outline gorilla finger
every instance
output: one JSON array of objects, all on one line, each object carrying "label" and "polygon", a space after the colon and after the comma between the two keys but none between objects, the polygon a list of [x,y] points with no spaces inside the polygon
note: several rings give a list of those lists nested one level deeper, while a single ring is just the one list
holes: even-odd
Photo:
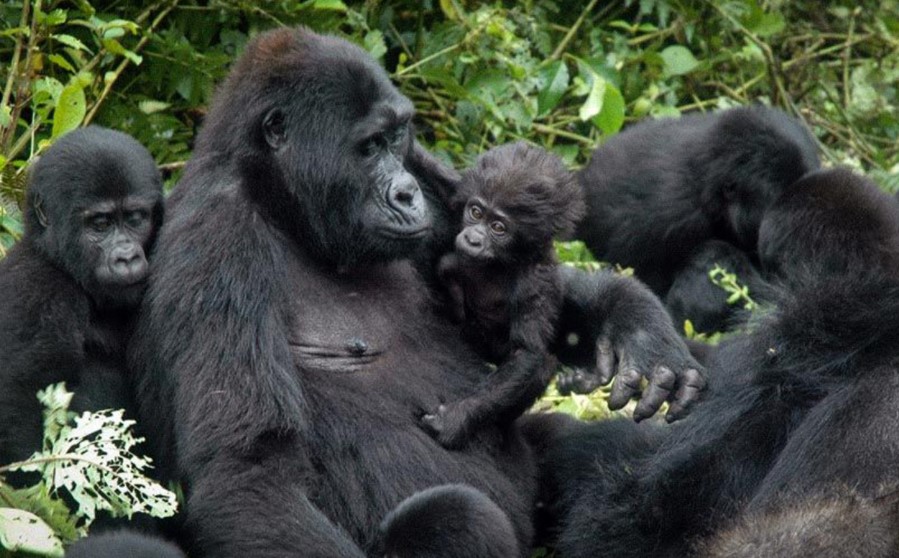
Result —
[{"label": "gorilla finger", "polygon": [[640,391],[640,387],[642,376],[634,367],[628,367],[616,375],[608,403],[609,408],[613,410],[619,409],[625,406],[631,398],[635,397]]},{"label": "gorilla finger", "polygon": [[601,384],[605,384],[609,382],[614,374],[615,356],[610,339],[603,336],[598,339],[596,343],[596,370]]},{"label": "gorilla finger", "polygon": [[669,407],[669,411],[666,415],[666,422],[672,422],[681,419],[689,413],[689,409],[700,397],[706,386],[706,380],[702,372],[698,369],[692,369],[685,370],[679,386]]},{"label": "gorilla finger", "polygon": [[658,366],[649,381],[649,384],[645,390],[633,413],[634,419],[638,422],[655,414],[666,400],[674,389],[677,382],[677,378],[674,372],[665,366]]}]

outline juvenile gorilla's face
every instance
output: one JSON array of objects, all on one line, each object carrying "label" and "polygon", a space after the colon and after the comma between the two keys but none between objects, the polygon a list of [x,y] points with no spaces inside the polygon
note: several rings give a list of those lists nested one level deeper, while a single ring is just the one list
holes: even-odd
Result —
[{"label": "juvenile gorilla's face", "polygon": [[136,305],[142,295],[149,269],[146,254],[154,229],[153,213],[156,201],[137,195],[97,202],[84,209],[75,217],[74,234],[77,235],[85,277],[85,288],[106,303],[117,306],[130,307]]}]

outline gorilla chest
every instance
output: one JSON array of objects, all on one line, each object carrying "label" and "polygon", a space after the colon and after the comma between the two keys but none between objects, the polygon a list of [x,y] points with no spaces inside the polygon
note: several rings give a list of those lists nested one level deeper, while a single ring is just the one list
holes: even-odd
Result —
[{"label": "gorilla chest", "polygon": [[423,287],[416,280],[412,271],[399,263],[351,274],[328,273],[312,268],[301,268],[292,273],[289,342],[294,360],[301,369],[313,371],[353,372],[379,369],[387,365],[392,356],[404,343],[425,305],[420,292]]}]

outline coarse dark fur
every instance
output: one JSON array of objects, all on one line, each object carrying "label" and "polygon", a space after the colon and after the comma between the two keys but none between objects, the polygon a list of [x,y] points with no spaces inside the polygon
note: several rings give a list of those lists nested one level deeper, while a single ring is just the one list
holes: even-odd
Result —
[{"label": "coarse dark fur", "polygon": [[143,293],[147,271],[146,257],[162,219],[162,183],[157,167],[147,150],[127,134],[92,126],[65,134],[31,167],[26,198],[24,235],[0,264],[0,317],[0,465],[27,458],[42,447],[42,410],[35,393],[52,383],[63,382],[75,394],[70,408],[75,411],[130,407],[125,370],[125,345],[131,316]]},{"label": "coarse dark fur", "polygon": [[[586,194],[588,210],[575,235],[583,240],[598,259],[630,267],[657,294],[664,297],[680,271],[700,244],[712,239],[728,242],[757,265],[756,246],[759,225],[766,208],[789,186],[805,174],[820,167],[816,146],[810,133],[798,121],[773,108],[755,105],[708,114],[689,114],[676,119],[664,119],[641,122],[616,135],[595,151],[590,163],[577,174]],[[725,302],[718,311],[726,315],[730,310]],[[702,307],[702,300],[688,303],[688,307]]]},{"label": "coarse dark fur", "polygon": [[[670,426],[667,433],[631,451],[609,452],[601,448],[623,447],[621,440],[642,435],[638,426],[626,421],[598,426],[586,425],[574,436],[564,431],[551,442],[542,465],[544,485],[564,487],[549,503],[552,532],[560,557],[690,557],[695,542],[723,530],[746,513],[764,512],[776,505],[797,505],[826,486],[848,485],[865,498],[875,497],[881,487],[899,483],[899,470],[895,466],[899,448],[899,371],[896,348],[899,344],[899,282],[893,277],[847,275],[843,276],[810,276],[793,291],[781,293],[778,307],[752,326],[751,333],[731,340],[718,349],[709,373],[711,385],[705,401],[686,419]],[[580,461],[586,437],[603,467],[589,466],[575,476],[567,463]],[[829,534],[820,532],[816,539],[826,541]]]},{"label": "coarse dark fur", "polygon": [[94,535],[78,541],[66,550],[65,558],[185,558],[184,553],[170,543],[155,538],[129,531],[119,531]]},{"label": "coarse dark fur", "polygon": [[473,168],[465,172],[450,207],[459,222],[454,249],[440,260],[438,275],[449,294],[451,309],[456,319],[462,323],[463,335],[487,359],[497,364],[498,369],[486,378],[477,393],[441,406],[423,419],[425,425],[446,447],[457,447],[464,443],[472,431],[489,422],[510,422],[531,406],[545,389],[554,368],[546,348],[552,340],[563,297],[561,278],[558,274],[553,238],[570,234],[583,212],[583,197],[574,177],[559,158],[539,148],[520,142],[491,149],[480,157]]},{"label": "coarse dark fur", "polygon": [[720,240],[708,240],[698,246],[676,274],[672,283],[665,296],[665,303],[676,327],[683,330],[685,320],[690,320],[695,331],[709,333],[731,330],[734,324],[740,323],[745,313],[741,312],[745,301],[727,302],[730,294],[711,280],[710,272],[717,266],[736,276],[739,284],[748,288],[750,297],[761,300],[767,291],[766,282],[753,264],[746,252]]},{"label": "coarse dark fur", "polygon": [[693,357],[685,343],[675,329],[663,305],[647,287],[637,280],[606,270],[593,273],[580,271],[568,266],[559,266],[559,271],[565,295],[557,325],[557,334],[549,350],[561,362],[577,369],[573,376],[561,375],[559,385],[581,393],[587,393],[615,377],[608,403],[611,409],[622,409],[633,397],[641,396],[632,414],[637,421],[653,416],[665,402],[670,402],[666,419],[672,421],[686,416],[692,404],[698,400],[706,386],[705,370]]},{"label": "coarse dark fur", "polygon": [[483,493],[469,486],[456,484],[433,487],[410,496],[385,518],[383,522],[375,555],[387,558],[506,558],[522,555],[513,527],[505,513]]},{"label": "coarse dark fur", "polygon": [[448,451],[419,426],[424,413],[476,392],[490,369],[443,314],[437,313],[423,276],[438,249],[451,243],[441,204],[455,189],[454,175],[412,142],[412,104],[392,86],[386,74],[360,47],[301,28],[272,30],[253,39],[216,96],[184,176],[168,200],[167,215],[152,262],[153,270],[129,357],[137,378],[142,421],[152,438],[162,473],[181,481],[187,495],[186,522],[193,540],[192,557],[359,557],[375,542],[381,520],[406,497],[436,485],[465,483],[484,493],[508,516],[522,554],[530,548],[536,473],[532,455],[515,424],[486,425],[473,434],[460,451]]},{"label": "coarse dark fur", "polygon": [[534,473],[530,451],[512,425],[480,429],[462,451],[449,452],[419,426],[423,413],[474,392],[489,370],[449,323],[433,312],[426,286],[407,257],[417,252],[431,223],[421,189],[450,175],[412,146],[412,104],[392,86],[385,72],[361,49],[345,41],[299,28],[266,32],[251,42],[218,93],[184,176],[173,193],[153,261],[153,272],[131,356],[138,378],[143,423],[158,435],[155,450],[168,474],[182,480],[187,495],[186,520],[193,539],[191,555],[220,557],[363,556],[387,513],[411,494],[438,484],[466,483],[485,493],[509,518],[522,553],[530,547]]},{"label": "coarse dark fur", "polygon": [[824,493],[789,498],[787,502],[775,505],[763,511],[753,511],[711,539],[700,544],[696,554],[702,558],[754,558],[762,556],[770,558],[894,558],[899,555],[899,510],[895,489],[873,497],[865,497],[846,487]]},{"label": "coarse dark fur", "polygon": [[767,275],[790,284],[807,275],[827,274],[832,275],[883,273],[899,276],[899,208],[890,195],[882,191],[873,181],[846,168],[833,168],[814,172],[804,177],[782,194],[766,213],[761,225],[759,236],[759,251],[762,268]]}]

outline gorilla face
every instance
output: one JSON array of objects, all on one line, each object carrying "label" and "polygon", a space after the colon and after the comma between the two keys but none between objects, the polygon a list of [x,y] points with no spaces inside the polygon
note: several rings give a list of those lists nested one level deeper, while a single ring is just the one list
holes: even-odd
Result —
[{"label": "gorilla face", "polygon": [[101,128],[90,127],[65,135],[36,163],[30,178],[28,211],[26,218],[28,230],[47,258],[74,278],[99,306],[131,308],[138,304],[143,293],[148,273],[147,255],[162,220],[162,193],[161,178],[152,157],[136,140],[122,133]]},{"label": "gorilla face", "polygon": [[[267,54],[276,58],[263,66],[248,64],[237,71],[235,95],[225,95],[225,102],[235,105],[229,113],[245,115],[223,125],[234,130],[247,130],[259,141],[248,145],[223,145],[217,150],[243,153],[243,172],[254,179],[254,196],[266,197],[259,203],[316,258],[342,267],[407,257],[428,233],[432,225],[418,181],[409,170],[413,151],[413,104],[398,92],[382,69],[357,47],[335,38],[285,30],[283,49],[265,48]],[[269,42],[280,45],[281,38],[276,32]],[[214,142],[227,142],[228,138],[210,138]]]}]

